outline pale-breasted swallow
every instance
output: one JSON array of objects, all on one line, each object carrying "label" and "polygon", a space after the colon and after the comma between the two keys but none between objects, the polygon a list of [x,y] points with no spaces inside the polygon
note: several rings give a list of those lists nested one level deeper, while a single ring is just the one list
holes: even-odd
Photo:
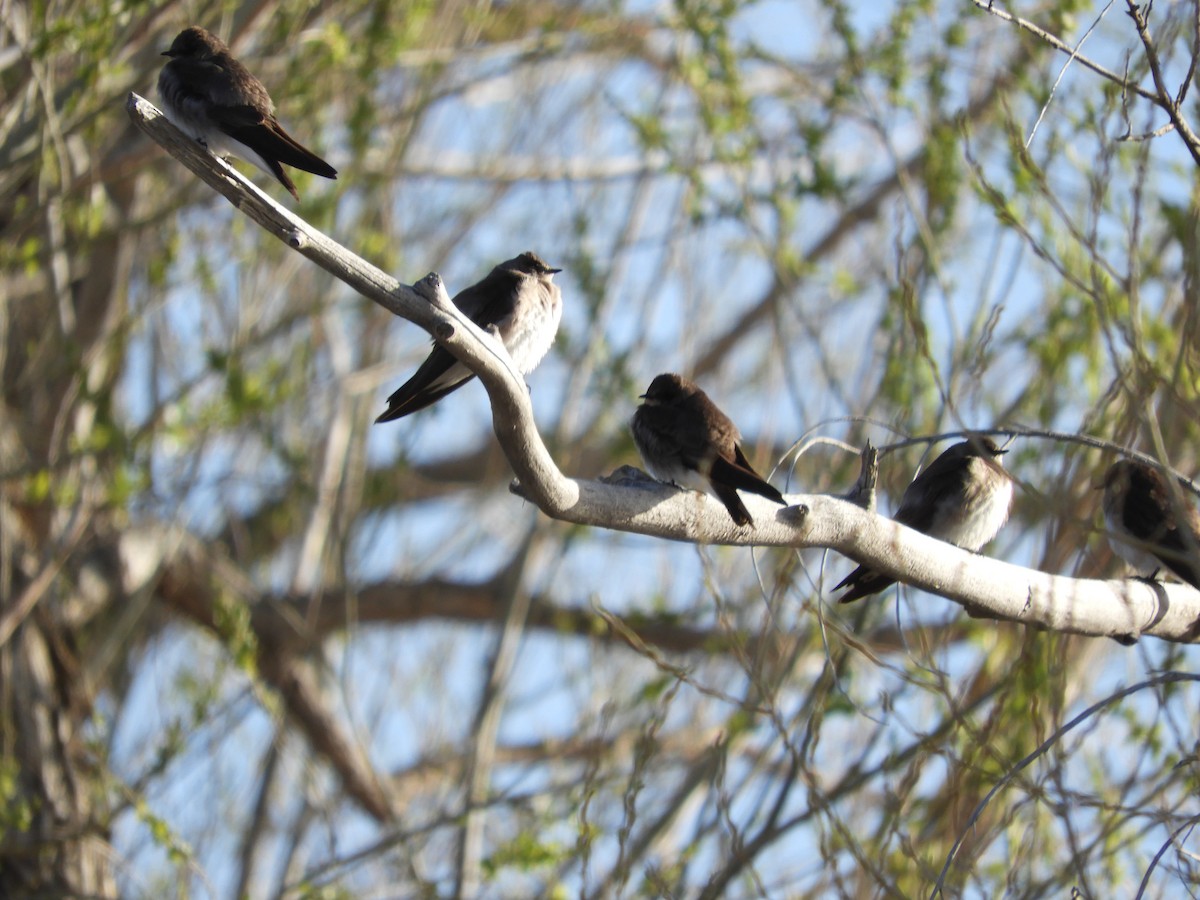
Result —
[{"label": "pale-breasted swallow", "polygon": [[[452,299],[458,309],[480,327],[493,332],[504,345],[518,371],[525,376],[534,369],[552,346],[562,315],[562,292],[552,281],[553,275],[563,270],[550,267],[534,253],[527,252],[495,266],[483,280],[466,288]],[[388,398],[388,407],[375,421],[380,423],[400,418],[427,407],[458,388],[474,377],[470,370],[439,344],[435,346],[413,376]]]},{"label": "pale-breasted swallow", "polygon": [[[989,437],[974,437],[950,447],[919,474],[905,490],[893,520],[915,530],[973,552],[977,551],[993,539],[1007,520],[1013,497],[1013,482],[998,458],[1008,451],[1000,449]],[[849,589],[838,601],[847,603],[878,592],[894,583],[894,579],[861,565],[833,589]]]}]

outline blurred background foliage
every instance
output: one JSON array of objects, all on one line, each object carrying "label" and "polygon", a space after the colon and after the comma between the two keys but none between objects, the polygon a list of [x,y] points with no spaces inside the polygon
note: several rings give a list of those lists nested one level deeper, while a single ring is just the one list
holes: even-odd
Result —
[{"label": "blurred background foliage", "polygon": [[[565,473],[591,478],[636,460],[625,422],[658,371],[691,373],[744,430],[754,461],[790,491],[843,492],[855,479],[857,444],[973,427],[1014,426],[1096,435],[1196,471],[1196,163],[1162,111],[979,4],[946,0],[620,3],[474,2],[6,2],[0,9],[0,882],[12,896],[406,897],[411,896],[905,896],[929,892],[956,840],[965,839],[945,883],[957,895],[1130,894],[1146,874],[1151,894],[1196,886],[1196,690],[1185,684],[1132,694],[1070,733],[997,795],[970,829],[967,817],[991,787],[1065,722],[1118,687],[1194,660],[1194,650],[1147,639],[1134,648],[969,619],[952,603],[905,589],[844,611],[822,599],[848,563],[822,554],[703,549],[553,523],[511,495],[479,384],[400,424],[372,427],[385,397],[427,353],[428,336],[372,306],[250,223],[131,127],[123,106],[131,89],[152,98],[162,50],[189,23],[218,32],[271,90],[284,126],[340,170],[336,183],[298,175],[301,216],[406,283],[437,269],[453,293],[527,248],[561,267],[566,310],[555,352],[529,379],[541,432]],[[1025,437],[1006,459],[1021,484],[1013,521],[988,552],[1025,565],[1084,576],[1117,571],[1100,537],[1094,479],[1109,460],[1070,443]],[[1152,86],[1144,45],[1117,4],[1023,0],[1007,8],[1144,88]],[[1158,3],[1149,18],[1166,83],[1187,90],[1194,74],[1196,2]],[[895,499],[923,459],[918,446],[882,458],[882,495]]]}]

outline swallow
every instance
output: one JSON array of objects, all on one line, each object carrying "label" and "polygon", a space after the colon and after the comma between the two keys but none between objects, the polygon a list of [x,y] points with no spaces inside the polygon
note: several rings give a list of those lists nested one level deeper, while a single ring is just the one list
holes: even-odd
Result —
[{"label": "swallow", "polygon": [[[1008,451],[1000,449],[989,437],[975,437],[949,447],[912,481],[902,496],[894,521],[930,536],[975,553],[992,540],[1007,521],[1013,499],[1013,482],[998,458]],[[893,584],[894,580],[861,564],[833,590],[848,589],[838,602],[847,603],[878,592]]]},{"label": "swallow", "polygon": [[181,130],[219,156],[233,155],[251,163],[274,177],[298,200],[296,187],[283,168],[284,164],[331,179],[336,179],[336,170],[289,135],[275,118],[273,102],[266,89],[230,52],[229,48],[222,40],[201,27],[193,26],[182,31],[162,55],[170,58],[159,74],[158,90],[166,117]]},{"label": "swallow", "polygon": [[1135,570],[1152,580],[1163,567],[1187,584],[1200,589],[1200,515],[1192,505],[1186,504],[1172,492],[1168,478],[1160,469],[1139,461],[1124,459],[1113,463],[1106,472],[1103,484],[1103,511],[1110,544],[1115,552]]},{"label": "swallow", "polygon": [[785,506],[783,495],[759,475],[748,462],[739,444],[741,436],[735,425],[694,382],[676,374],[666,373],[653,379],[631,421],[631,430],[636,445],[649,473],[660,481],[713,494],[725,507],[738,526],[753,525],[753,520],[737,490],[758,494]]},{"label": "swallow", "polygon": [[[453,298],[455,306],[478,326],[495,334],[509,353],[516,369],[526,376],[535,368],[552,346],[561,320],[562,302],[561,289],[551,281],[561,269],[550,267],[534,253],[527,252],[495,266],[483,280],[466,288]],[[460,387],[475,376],[443,346],[435,345],[430,354],[410,379],[389,396],[387,409],[375,420],[380,423],[398,419],[429,406]]]}]

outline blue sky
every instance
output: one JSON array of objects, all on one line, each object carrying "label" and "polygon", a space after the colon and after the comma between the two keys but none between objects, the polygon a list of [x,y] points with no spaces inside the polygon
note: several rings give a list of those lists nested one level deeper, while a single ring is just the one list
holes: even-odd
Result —
[{"label": "blue sky", "polygon": [[[739,217],[720,214],[719,202],[809,172],[785,141],[742,182],[740,171],[711,171],[694,220],[681,201],[688,183],[651,156],[653,188],[639,192],[639,146],[625,114],[663,109],[667,126],[690,127],[689,97],[677,87],[663,89],[647,65],[586,58],[510,72],[503,57],[477,61],[473,89],[434,106],[403,162],[419,173],[388,186],[389,246],[407,283],[437,267],[452,293],[483,276],[494,262],[530,248],[561,265],[578,249],[614,270],[594,321],[569,265],[560,277],[566,301],[560,350],[528,377],[538,422],[568,445],[594,419],[609,436],[623,429],[640,391],[658,371],[687,369],[708,344],[770,287],[775,274],[762,249],[778,228],[797,251],[808,250],[840,213],[835,204],[804,200],[793,224],[775,222],[760,208]],[[624,614],[647,608],[675,610],[700,623],[714,622],[721,597],[728,613],[757,628],[769,628],[750,570],[751,551],[695,548],[632,535],[595,532],[569,543],[531,507],[511,495],[468,492],[448,500],[416,503],[369,518],[351,542],[352,574],[361,581],[442,573],[465,579],[484,578],[536,524],[559,552],[531,569],[529,581],[568,606],[597,605]],[[779,320],[742,343],[704,385],[754,443],[785,445],[827,418],[879,414],[860,399],[885,336],[870,331],[895,280],[892,255],[879,249],[913,234],[911,211],[898,201],[808,272]],[[192,714],[180,680],[218,681],[216,707],[147,800],[194,848],[216,896],[228,896],[236,851],[227,829],[248,815],[257,763],[276,728],[256,694],[206,635],[171,628],[147,648],[112,753],[116,772],[134,781],[169,722]],[[152,378],[166,395],[205,372],[206,354],[265,327],[246,311],[277,315],[314,280],[330,291],[325,327],[355,338],[368,327],[360,302],[310,266],[296,266],[283,284],[265,284],[231,243],[278,257],[287,252],[240,220],[223,201],[211,201],[181,217],[183,241],[166,298],[143,286],[144,329],[133,342],[123,401],[134,422],[148,414]],[[402,628],[362,628],[326,647],[326,685],[381,769],[402,769],[437,748],[464,742],[495,637],[494,630],[432,623]],[[1054,273],[973,198],[959,208],[962,234],[922,301],[934,359],[946,374],[981,311],[998,310],[998,334],[1037,329]],[[522,642],[501,741],[547,740],[599,722],[598,696],[625,708],[659,672],[624,649],[532,633]],[[194,445],[160,442],[153,451],[162,504],[205,532],[219,528],[227,514],[251,510],[285,478],[278,447],[215,427],[197,466]],[[816,763],[832,783],[846,762],[838,741],[853,743],[887,716],[876,757],[904,744],[945,711],[938,693],[908,693],[896,672],[912,668],[912,657],[895,653],[883,668],[860,656],[842,688],[858,707],[828,727]],[[923,141],[920,117],[869,79],[856,109],[827,140],[837,172],[865,189],[891,166],[887,147],[903,158]],[[492,439],[485,393],[476,382],[425,414],[366,432],[366,455],[377,466],[399,457],[418,463]],[[831,40],[821,5],[771,2],[746,6],[735,20],[734,36],[820,73]],[[1063,197],[1085,197],[1088,157],[1112,132],[1062,152],[1050,144],[1057,116],[1073,116],[1096,79],[1074,68],[1032,148]],[[626,167],[614,178],[537,181],[508,191],[476,222],[464,214],[492,189],[486,177],[461,175],[462,167],[517,167],[528,161]],[[303,321],[292,336],[297,355],[317,345],[313,391],[284,411],[281,444],[321,425],[337,412],[339,374]],[[1103,644],[1088,682],[1073,693],[1079,706],[1168,662],[1177,650],[1148,640],[1132,651]],[[990,361],[988,392],[969,382],[953,399],[964,424],[982,426],[1024,385],[1018,344]],[[1066,772],[1086,791],[1098,760],[1116,769],[1137,763],[1127,728],[1113,716],[1086,734],[1086,757]],[[375,411],[427,352],[429,336],[408,322],[387,322],[387,362],[396,368],[364,401]],[[359,814],[338,806],[307,848],[312,860],[371,843],[377,830]],[[333,235],[348,241],[375,199],[349,177],[336,183],[307,182],[304,198],[338,197]],[[953,603],[908,591],[878,601],[888,617],[933,623],[962,615]],[[139,872],[151,872],[164,858],[134,815],[120,820],[117,842]],[[818,834],[800,829],[771,849],[761,868],[785,873],[814,855]],[[632,386],[623,397],[589,391],[590,361],[626,356]],[[952,684],[973,674],[984,649],[969,644],[931,651],[927,658]],[[719,727],[731,709],[685,685],[670,715]],[[292,783],[320,797],[337,791],[292,740],[283,750]],[[814,628],[813,598],[802,580],[776,613],[785,634]],[[792,489],[845,489],[825,482],[831,451],[818,449],[795,466]],[[1037,560],[1043,536],[1008,530],[989,551],[1017,563]],[[1165,143],[1155,188],[1168,195],[1189,185],[1182,153]],[[749,689],[736,665],[698,662],[695,678],[735,695]],[[1112,64],[1129,45],[1120,22],[1108,23],[1087,49]],[[989,55],[952,54],[962,86],[993,74]],[[288,585],[296,565],[294,546],[256,575],[274,590]],[[784,98],[756,103],[756,122],[783,130],[794,110]],[[885,24],[886,4],[856,4],[854,23],[865,32]],[[800,710],[809,683],[785,686],[777,705],[789,715]],[[216,260],[211,290],[198,290],[192,273],[198,257]],[[187,393],[191,414],[204,401],[220,403],[215,379]],[[1076,429],[1090,398],[1046,426]],[[749,821],[756,815],[749,792],[733,801],[733,818]],[[186,337],[170,355],[149,349],[163,335]],[[987,166],[1003,149],[980,141],[971,148]],[[1119,229],[1107,220],[1100,234],[1120,258]],[[826,563],[826,589],[848,566],[832,555]],[[1125,715],[1150,719],[1157,704],[1127,705]],[[936,38],[950,4],[934,20],[914,26]],[[840,440],[857,433],[839,422],[821,430]],[[398,96],[416,74],[400,67],[394,74]],[[1014,115],[1031,128],[1038,110],[1025,103]],[[936,759],[922,777],[935,785],[942,774]],[[1003,185],[1010,173],[988,167],[988,176]],[[597,848],[597,865],[614,850],[610,841]],[[563,397],[579,401],[564,424]],[[997,18],[997,44],[1012,36]],[[1049,468],[1018,473],[1034,482]],[[820,554],[803,556],[814,575]],[[887,464],[910,466],[916,453]]]}]

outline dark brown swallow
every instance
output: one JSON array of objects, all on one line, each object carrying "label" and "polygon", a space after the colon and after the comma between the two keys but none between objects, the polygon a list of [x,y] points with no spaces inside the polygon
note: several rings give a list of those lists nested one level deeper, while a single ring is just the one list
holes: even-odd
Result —
[{"label": "dark brown swallow", "polygon": [[[552,282],[552,277],[563,270],[550,267],[534,253],[527,252],[494,267],[484,279],[460,292],[452,300],[459,310],[481,328],[493,331],[505,347],[518,371],[525,376],[534,369],[552,346],[562,314],[562,298],[560,288]],[[436,345],[412,377],[388,398],[388,407],[375,421],[380,423],[400,418],[427,407],[458,388],[474,377],[471,371],[442,346]]]},{"label": "dark brown swallow", "polygon": [[1157,468],[1140,461],[1124,459],[1112,464],[1105,474],[1103,508],[1109,542],[1115,552],[1143,577],[1152,579],[1163,567],[1193,587],[1200,588],[1200,515],[1190,502],[1185,502],[1182,488],[1174,493],[1165,474]]},{"label": "dark brown swallow", "polygon": [[649,473],[661,481],[713,494],[721,501],[737,526],[753,525],[753,519],[736,491],[741,490],[757,494],[786,506],[786,501],[778,490],[761,478],[748,462],[739,445],[741,434],[733,423],[696,384],[681,376],[669,373],[657,376],[650,384],[631,422],[631,430],[636,445]]},{"label": "dark brown swallow", "polygon": [[274,105],[265,87],[233,56],[224,42],[203,28],[194,26],[182,31],[163,55],[171,58],[159,73],[158,88],[166,118],[217,156],[235,155],[272,175],[298,200],[295,185],[283,169],[284,164],[328,178],[336,178],[336,170],[289,135],[274,117]]},{"label": "dark brown swallow", "polygon": [[[1013,497],[1012,480],[998,459],[1006,450],[1000,450],[991,438],[975,437],[954,445],[941,454],[912,481],[904,493],[893,521],[975,553],[993,539],[1007,520]],[[894,583],[894,579],[861,565],[836,586],[833,590],[848,589],[838,602],[848,603],[883,590]]]}]

